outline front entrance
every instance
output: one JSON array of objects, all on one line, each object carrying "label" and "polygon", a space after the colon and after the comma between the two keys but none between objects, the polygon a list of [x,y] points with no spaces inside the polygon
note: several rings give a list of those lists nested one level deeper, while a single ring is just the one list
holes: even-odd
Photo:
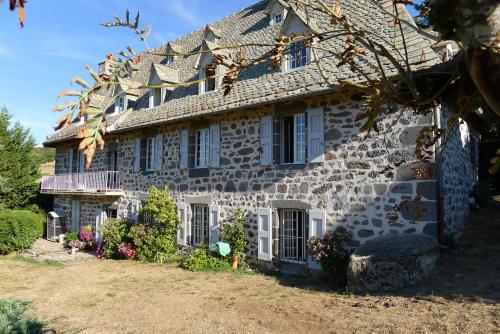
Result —
[{"label": "front entrance", "polygon": [[193,215],[192,224],[192,245],[196,247],[202,244],[208,245],[209,239],[209,210],[208,205],[193,205],[192,208]]},{"label": "front entrance", "polygon": [[78,231],[80,227],[80,201],[78,200],[72,200],[71,215],[71,232]]},{"label": "front entrance", "polygon": [[297,263],[304,264],[307,260],[307,250],[306,245],[308,233],[308,228],[307,224],[306,213],[304,210],[282,209],[279,214],[280,224],[279,230],[280,232],[279,239],[280,249],[279,253],[281,261],[293,263]]}]

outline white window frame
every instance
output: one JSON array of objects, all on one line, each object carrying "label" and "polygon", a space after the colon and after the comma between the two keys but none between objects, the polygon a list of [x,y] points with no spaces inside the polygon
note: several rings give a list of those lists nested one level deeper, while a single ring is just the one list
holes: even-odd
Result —
[{"label": "white window frame", "polygon": [[210,128],[195,129],[195,168],[208,168],[210,161]]},{"label": "white window frame", "polygon": [[156,149],[155,140],[154,136],[146,139],[146,171],[154,171],[155,169],[155,151]]},{"label": "white window frame", "polygon": [[[281,130],[280,139],[281,143],[280,148],[280,162],[282,165],[293,164],[305,164],[307,161],[307,155],[306,157],[307,149],[307,140],[306,121],[307,117],[306,113],[299,113],[284,117],[284,118],[293,117],[293,161],[289,162],[284,162],[285,150],[285,139],[283,119],[281,121]],[[303,158],[302,160],[297,159],[298,148],[298,144],[297,127],[298,121],[296,120],[300,117],[303,117],[303,145],[304,149]]]},{"label": "white window frame", "polygon": [[[164,101],[164,88],[151,88],[150,91],[149,103],[149,107],[152,108],[157,107],[162,105]],[[159,91],[159,104],[156,104],[156,95]]]},{"label": "white window frame", "polygon": [[[122,94],[123,95],[118,95],[115,100],[115,114],[117,114],[125,112],[127,109],[128,100],[126,95]],[[123,106],[121,102],[121,101],[123,101]]]},{"label": "white window frame", "polygon": [[[201,80],[199,84],[200,95],[201,95],[217,91],[218,87],[218,82],[217,77],[207,80],[206,71],[207,73],[207,66],[205,66],[200,69],[199,78]],[[208,87],[209,80],[214,80],[214,89],[212,90],[207,90],[207,85]]]},{"label": "white window frame", "polygon": [[[306,45],[304,41],[299,41],[295,42],[289,47],[288,52],[285,52],[285,61],[283,61],[283,69],[282,67],[283,72],[287,73],[288,72],[292,72],[300,70],[307,68],[311,61],[311,47],[307,45]],[[292,47],[295,47],[298,43],[302,43],[304,44],[304,48],[300,48],[298,52],[302,52],[305,49],[306,52],[305,63],[300,65],[301,66],[292,67],[293,62],[295,58],[298,58],[293,54],[297,55],[297,52],[293,53],[292,52]]]}]

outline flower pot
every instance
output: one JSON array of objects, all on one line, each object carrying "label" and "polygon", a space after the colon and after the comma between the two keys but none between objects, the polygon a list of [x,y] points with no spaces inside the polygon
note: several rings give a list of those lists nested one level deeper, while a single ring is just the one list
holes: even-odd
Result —
[{"label": "flower pot", "polygon": [[230,264],[231,262],[231,266],[233,269],[237,269],[238,267],[238,256],[232,256],[231,259]]},{"label": "flower pot", "polygon": [[78,248],[73,247],[72,249],[71,247],[71,255],[75,255],[78,249]]}]

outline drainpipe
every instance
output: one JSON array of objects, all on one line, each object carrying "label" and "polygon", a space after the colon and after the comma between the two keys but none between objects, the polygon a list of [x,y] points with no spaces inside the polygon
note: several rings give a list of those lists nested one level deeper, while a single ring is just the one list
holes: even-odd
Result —
[{"label": "drainpipe", "polygon": [[[434,160],[436,164],[436,171],[437,193],[436,195],[438,208],[437,234],[439,243],[444,245],[445,239],[445,232],[445,220],[444,197],[443,187],[442,158],[442,137],[439,137],[436,143],[434,155]],[[439,106],[434,109],[434,123],[438,128],[442,128],[442,120],[441,118],[442,106]]]}]

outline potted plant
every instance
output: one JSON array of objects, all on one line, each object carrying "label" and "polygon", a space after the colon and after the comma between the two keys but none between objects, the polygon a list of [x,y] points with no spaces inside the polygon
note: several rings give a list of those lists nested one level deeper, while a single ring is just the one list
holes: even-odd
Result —
[{"label": "potted plant", "polygon": [[246,249],[247,243],[244,227],[246,220],[243,213],[242,209],[237,209],[234,216],[232,224],[225,224],[222,229],[222,240],[226,242],[230,245],[231,251],[231,258],[230,262],[233,269],[238,269],[238,262],[240,257]]},{"label": "potted plant", "polygon": [[73,240],[69,242],[69,246],[71,249],[71,255],[75,255],[76,253],[82,247],[81,243],[82,244],[79,240]]}]

